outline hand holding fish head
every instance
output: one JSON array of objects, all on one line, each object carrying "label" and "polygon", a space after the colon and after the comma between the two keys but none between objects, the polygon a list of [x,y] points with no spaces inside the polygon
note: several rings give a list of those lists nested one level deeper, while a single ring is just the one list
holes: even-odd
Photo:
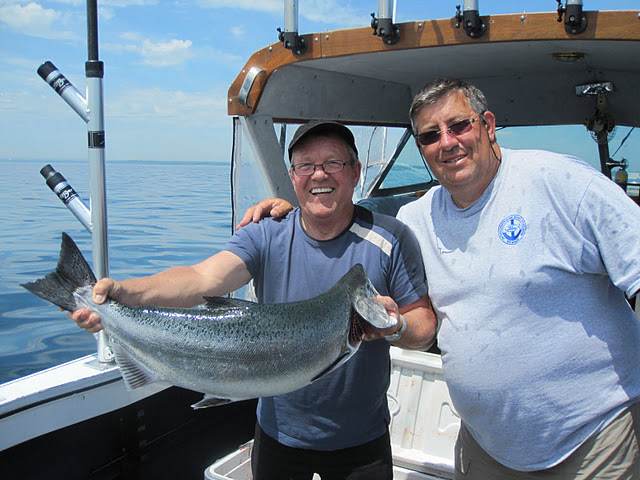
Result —
[{"label": "hand holding fish head", "polygon": [[[363,341],[370,341],[380,338],[384,338],[397,332],[402,325],[401,316],[398,306],[392,298],[387,296],[377,295],[376,299],[380,305],[385,311],[386,316],[388,317],[384,322],[380,321],[376,326],[367,321],[363,323],[364,330]],[[378,318],[382,319],[383,318],[379,313]]]}]

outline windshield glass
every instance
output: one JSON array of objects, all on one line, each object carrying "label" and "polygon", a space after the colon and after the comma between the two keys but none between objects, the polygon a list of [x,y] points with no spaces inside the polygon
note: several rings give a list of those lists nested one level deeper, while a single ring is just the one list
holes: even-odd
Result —
[{"label": "windshield glass", "polygon": [[[501,147],[513,149],[536,149],[547,150],[579,157],[597,170],[601,171],[598,145],[592,134],[582,125],[562,126],[509,127],[497,130],[497,140]],[[630,196],[637,197],[640,184],[640,130],[629,127],[617,127],[609,136],[609,156],[613,162],[624,162],[627,166],[625,170],[628,176],[627,192]],[[411,183],[429,182],[432,178],[417,149],[413,137],[409,137],[401,147],[400,151],[394,164],[384,178],[382,183],[378,188],[384,189],[397,187]],[[400,144],[404,130],[389,128]],[[612,167],[612,179],[621,168],[617,165]]]}]

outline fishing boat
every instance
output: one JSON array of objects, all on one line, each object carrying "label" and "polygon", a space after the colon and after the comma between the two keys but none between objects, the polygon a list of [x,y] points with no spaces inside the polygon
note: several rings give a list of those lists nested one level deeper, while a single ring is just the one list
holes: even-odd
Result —
[{"label": "fishing boat", "polygon": [[[486,95],[499,127],[498,138],[517,127],[581,126],[589,136],[601,170],[638,202],[638,183],[625,176],[628,159],[613,160],[609,145],[615,132],[630,131],[640,125],[640,63],[640,11],[594,11],[583,8],[583,1],[571,0],[546,13],[483,15],[479,0],[452,7],[451,18],[394,23],[392,2],[378,1],[378,11],[359,28],[304,34],[297,32],[297,2],[285,1],[285,27],[277,41],[251,55],[228,91],[228,113],[233,124],[232,181],[232,207],[235,224],[246,207],[269,195],[296,201],[288,176],[285,149],[297,125],[312,119],[334,119],[353,127],[363,167],[356,199],[368,208],[391,215],[437,183],[414,146],[408,118],[409,102],[425,83],[438,77],[458,76],[478,86]],[[255,400],[195,411],[189,408],[201,395],[172,386],[157,384],[129,391],[125,388],[117,366],[110,361],[106,339],[96,354],[0,385],[0,464],[4,471],[19,472],[20,478],[52,477],[77,478],[161,478],[172,476],[223,479],[251,478],[248,465],[255,415]],[[392,348],[392,378],[388,395],[392,415],[391,432],[396,479],[440,479],[453,477],[453,448],[460,420],[449,398],[437,348],[427,352],[410,352]],[[92,195],[103,193],[100,148],[100,115],[89,119]],[[73,212],[93,229],[94,267],[106,237],[106,225],[99,227],[101,202],[92,200],[92,209]],[[89,50],[88,87],[101,88],[99,61]],[[77,95],[67,92],[67,104],[77,103]]]}]

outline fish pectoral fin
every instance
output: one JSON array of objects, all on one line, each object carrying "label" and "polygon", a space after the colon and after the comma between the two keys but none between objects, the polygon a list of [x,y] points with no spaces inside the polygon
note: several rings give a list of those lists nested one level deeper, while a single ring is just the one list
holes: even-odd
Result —
[{"label": "fish pectoral fin", "polygon": [[255,302],[234,298],[222,297],[214,297],[206,296],[202,298],[207,302],[203,306],[203,308],[214,310],[222,308],[241,308],[249,306],[256,305]]},{"label": "fish pectoral fin", "polygon": [[116,362],[120,368],[121,373],[126,387],[130,390],[158,381],[158,380],[133,359],[129,355],[123,348],[116,344],[112,345],[112,346]]},{"label": "fish pectoral fin", "polygon": [[233,400],[220,398],[207,394],[206,393],[202,400],[192,405],[192,408],[196,409],[212,407],[224,405],[233,402]]}]

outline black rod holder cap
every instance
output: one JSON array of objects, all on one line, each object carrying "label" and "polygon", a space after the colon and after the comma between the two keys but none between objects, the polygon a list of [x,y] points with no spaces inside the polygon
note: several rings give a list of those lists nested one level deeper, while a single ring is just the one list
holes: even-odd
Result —
[{"label": "black rod holder cap", "polygon": [[46,61],[37,69],[37,73],[41,76],[42,79],[46,81],[47,77],[53,72],[57,70],[57,68],[52,62],[48,61]]}]

